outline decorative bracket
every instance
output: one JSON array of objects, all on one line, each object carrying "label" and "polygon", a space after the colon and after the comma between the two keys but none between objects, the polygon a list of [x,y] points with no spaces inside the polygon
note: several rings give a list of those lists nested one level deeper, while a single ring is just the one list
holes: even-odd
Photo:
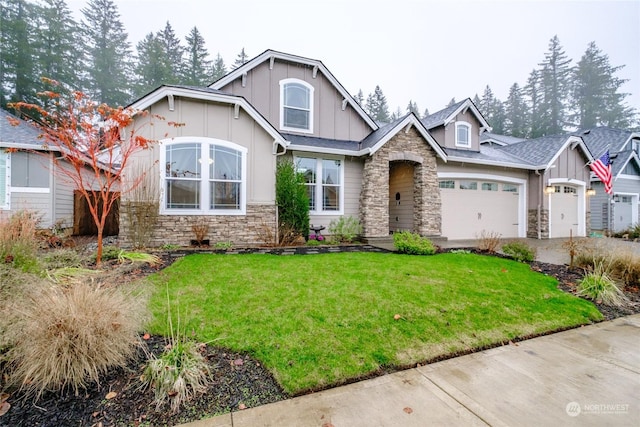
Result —
[{"label": "decorative bracket", "polygon": [[169,94],[167,95],[169,111],[174,111],[175,109],[174,100],[174,96],[173,94]]},{"label": "decorative bracket", "polygon": [[345,111],[346,107],[348,103],[348,99],[346,98],[344,98],[342,102],[342,111]]},{"label": "decorative bracket", "polygon": [[235,105],[234,103],[234,119],[238,119],[239,118],[240,106],[237,102]]},{"label": "decorative bracket", "polygon": [[242,87],[246,87],[247,74],[245,71],[242,75]]},{"label": "decorative bracket", "polygon": [[273,56],[270,57],[269,69],[272,70],[274,65],[275,57]]},{"label": "decorative bracket", "polygon": [[316,64],[313,68],[313,72],[312,77],[315,79],[317,77],[318,67]]}]

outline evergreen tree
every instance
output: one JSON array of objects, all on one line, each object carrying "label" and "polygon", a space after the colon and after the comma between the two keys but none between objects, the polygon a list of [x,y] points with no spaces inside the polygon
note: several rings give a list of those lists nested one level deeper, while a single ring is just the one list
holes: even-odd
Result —
[{"label": "evergreen tree", "polygon": [[209,55],[205,45],[205,41],[196,26],[194,27],[186,37],[187,45],[187,49],[184,67],[183,83],[187,85],[200,86],[205,86],[211,83],[212,79],[209,73],[211,66],[211,61],[207,59]]},{"label": "evergreen tree", "polygon": [[528,121],[529,129],[526,136],[529,138],[537,138],[544,135],[545,124],[545,113],[548,113],[542,109],[542,94],[540,72],[534,69],[529,76],[524,91],[529,100],[529,119]]},{"label": "evergreen tree", "polygon": [[24,0],[0,0],[1,13],[0,30],[0,101],[3,107],[10,101],[38,102],[37,94],[39,81],[36,65],[37,59],[36,43],[38,38],[37,29],[34,24],[35,16],[39,14],[38,7]]},{"label": "evergreen tree", "polygon": [[565,125],[568,121],[567,107],[568,99],[570,92],[570,74],[571,70],[570,65],[571,60],[566,55],[561,46],[557,35],[550,40],[548,51],[543,62],[539,64],[541,67],[542,110],[546,119],[543,123],[543,134],[546,135],[556,134],[564,132]]},{"label": "evergreen tree", "polygon": [[244,47],[243,47],[237,57],[232,66],[232,70],[234,70],[249,61],[249,57],[245,52],[245,51]]},{"label": "evergreen tree", "polygon": [[428,109],[429,108],[425,108],[424,112],[422,116],[422,120],[423,119],[430,115],[430,113]]},{"label": "evergreen tree", "polygon": [[162,46],[167,60],[168,75],[164,83],[169,84],[181,83],[183,59],[185,49],[182,45],[180,40],[176,35],[169,21],[167,21],[165,28],[157,33],[156,37]]},{"label": "evergreen tree", "polygon": [[505,115],[506,117],[505,109],[502,102],[495,97],[489,85],[486,85],[483,96],[479,101],[478,107],[483,116],[489,123],[492,126],[493,132],[500,134],[504,133]]},{"label": "evergreen tree", "polygon": [[626,128],[631,127],[634,117],[634,110],[623,103],[628,94],[619,92],[620,87],[626,80],[615,77],[615,73],[625,66],[618,66],[614,67],[610,65],[608,56],[596,46],[595,42],[591,42],[584,54],[572,71],[572,103],[575,107],[574,117],[574,124],[583,129],[602,125],[606,126]]},{"label": "evergreen tree", "polygon": [[77,23],[73,18],[65,0],[45,0],[40,14],[39,24],[38,67],[40,75],[65,84],[76,89],[81,89],[81,78],[76,68],[77,63],[82,63],[82,42],[79,36],[80,29]]},{"label": "evergreen tree", "polygon": [[355,94],[354,98],[359,105],[362,106],[364,105],[364,96],[362,90],[360,89],[356,95]]},{"label": "evergreen tree", "polygon": [[456,104],[456,102],[455,97],[451,99],[447,105],[447,107],[454,106],[452,105]]},{"label": "evergreen tree", "polygon": [[130,61],[131,49],[127,34],[121,21],[119,12],[113,0],[89,0],[87,6],[80,11],[84,14],[83,31],[86,43],[87,75],[88,79],[87,86],[89,94],[99,102],[108,104],[112,106],[126,105],[131,99],[130,93],[131,83],[130,79],[132,66]]},{"label": "evergreen tree", "polygon": [[391,123],[392,122],[403,116],[402,110],[401,110],[399,106],[398,106],[395,112],[391,114],[390,119]]},{"label": "evergreen tree", "polygon": [[481,101],[477,93],[476,93],[472,100],[472,101],[478,109],[480,107]]},{"label": "evergreen tree", "polygon": [[386,99],[380,87],[377,85],[373,93],[368,95],[365,107],[364,107],[367,112],[375,121],[388,123],[390,119],[389,111]]},{"label": "evergreen tree", "polygon": [[411,100],[410,100],[408,105],[407,106],[406,110],[408,113],[413,112],[415,115],[419,117],[419,109],[417,103],[416,103]]},{"label": "evergreen tree", "polygon": [[135,88],[135,95],[139,97],[164,84],[170,83],[173,78],[173,71],[171,67],[170,61],[161,39],[150,32],[144,39],[137,44],[137,64],[135,70],[136,77]]},{"label": "evergreen tree", "polygon": [[219,79],[228,73],[227,69],[223,59],[219,53],[218,53],[215,60],[214,59],[212,70],[212,77],[214,81]]},{"label": "evergreen tree", "polygon": [[521,89],[518,83],[514,83],[510,88],[508,97],[505,103],[505,115],[506,113],[504,128],[506,134],[516,137],[526,138],[528,131],[528,112],[529,110]]}]

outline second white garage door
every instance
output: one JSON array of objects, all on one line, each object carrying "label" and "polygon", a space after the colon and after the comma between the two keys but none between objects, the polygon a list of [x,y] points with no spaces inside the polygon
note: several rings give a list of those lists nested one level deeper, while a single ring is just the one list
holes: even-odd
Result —
[{"label": "second white garage door", "polygon": [[476,239],[482,231],[498,233],[505,238],[519,237],[519,205],[521,186],[509,183],[469,179],[443,179],[439,181],[442,204],[442,236],[446,237],[451,240],[462,239]]}]

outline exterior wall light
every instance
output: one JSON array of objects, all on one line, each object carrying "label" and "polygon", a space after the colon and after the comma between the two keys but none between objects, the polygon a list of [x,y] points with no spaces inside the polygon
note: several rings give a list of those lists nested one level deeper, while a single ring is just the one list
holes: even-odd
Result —
[{"label": "exterior wall light", "polygon": [[544,190],[545,194],[550,194],[555,193],[555,187],[552,185],[547,185]]},{"label": "exterior wall light", "polygon": [[596,190],[594,188],[590,187],[586,190],[586,195],[589,196],[595,196],[596,194]]}]

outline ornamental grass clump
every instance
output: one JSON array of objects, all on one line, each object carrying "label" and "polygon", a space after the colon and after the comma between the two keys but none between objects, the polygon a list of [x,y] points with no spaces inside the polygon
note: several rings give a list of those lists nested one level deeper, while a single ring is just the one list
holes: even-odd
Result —
[{"label": "ornamental grass clump", "polygon": [[36,236],[36,229],[39,220],[34,213],[27,211],[19,211],[8,217],[4,217],[0,215],[0,262],[8,263],[25,271],[33,271],[38,269],[38,264],[37,253],[39,242]]},{"label": "ornamental grass clump", "polygon": [[350,216],[345,217],[340,217],[339,219],[331,221],[328,228],[328,232],[331,236],[331,240],[337,243],[352,243],[362,232],[362,226],[360,222],[357,218]]},{"label": "ornamental grass clump", "polygon": [[401,253],[415,255],[431,255],[435,254],[437,249],[429,239],[421,236],[416,233],[412,233],[408,231],[393,233],[394,245],[398,252]]},{"label": "ornamental grass clump", "polygon": [[515,260],[519,262],[524,262],[529,263],[534,261],[536,256],[536,250],[524,242],[522,241],[513,241],[502,246],[502,252],[506,255],[510,256]]},{"label": "ornamental grass clump", "polygon": [[596,263],[592,272],[588,272],[578,284],[576,293],[580,296],[586,297],[596,302],[611,306],[618,306],[622,305],[626,302],[626,298],[624,294],[613,279],[608,275],[606,266],[602,263]]},{"label": "ornamental grass clump", "polygon": [[77,284],[67,289],[53,285],[28,294],[13,304],[10,322],[6,330],[11,346],[7,354],[10,371],[10,383],[23,389],[29,395],[35,394],[36,399],[46,390],[59,391],[70,387],[77,393],[90,382],[99,382],[100,376],[110,368],[125,366],[130,357],[134,355],[139,343],[138,333],[146,317],[146,305],[140,296],[124,292],[116,288],[104,288],[86,284]]}]

